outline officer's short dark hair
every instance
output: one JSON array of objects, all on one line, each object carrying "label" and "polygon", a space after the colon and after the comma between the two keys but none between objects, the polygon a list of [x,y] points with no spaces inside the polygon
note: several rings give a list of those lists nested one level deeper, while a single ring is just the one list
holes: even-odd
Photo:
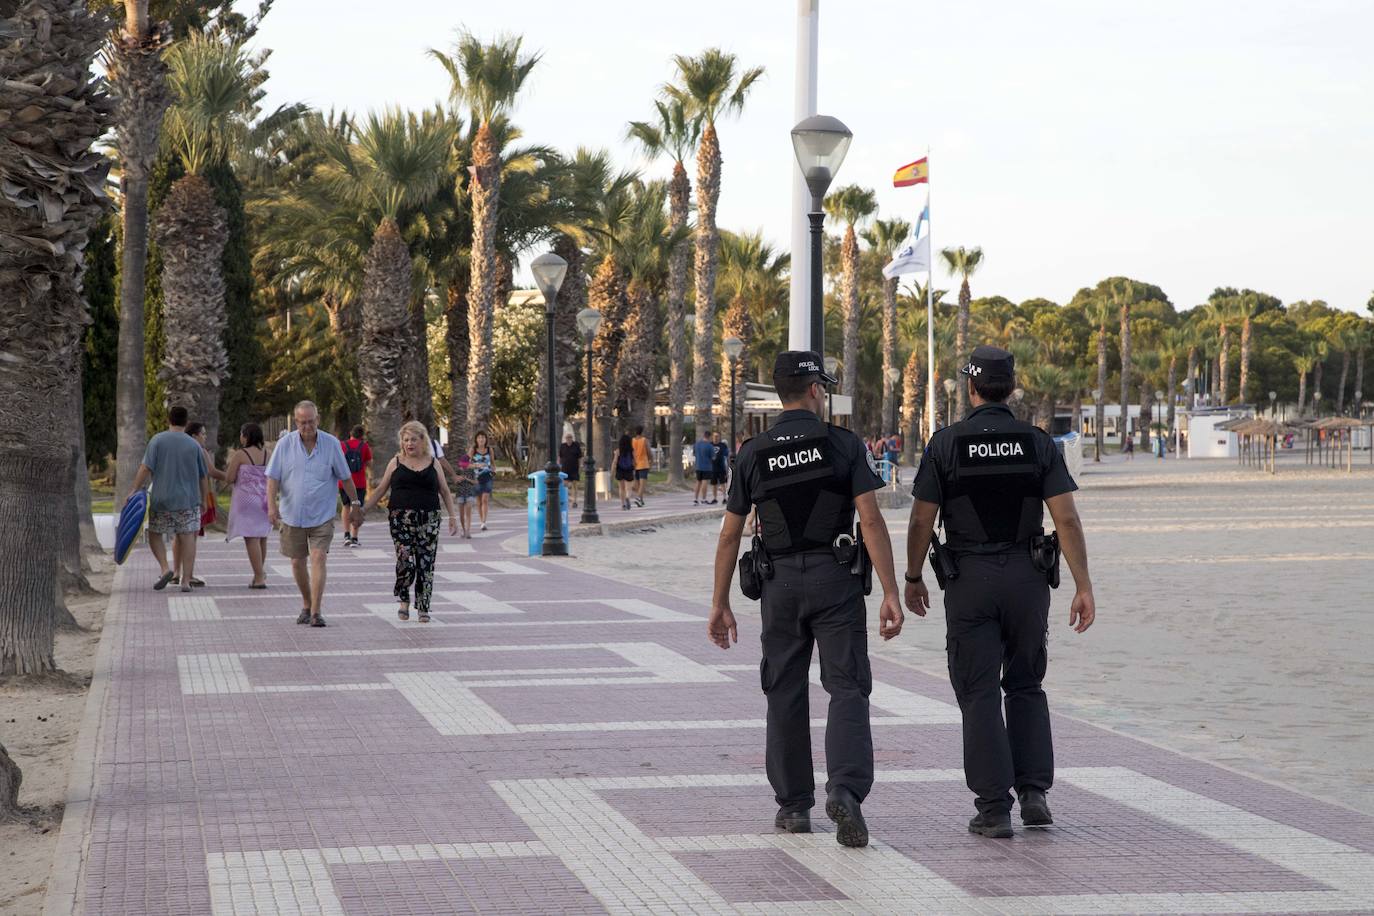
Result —
[{"label": "officer's short dark hair", "polygon": [[984,401],[1000,403],[1006,401],[1014,389],[1014,380],[992,380],[982,381],[971,377],[970,382],[977,393]]},{"label": "officer's short dark hair", "polygon": [[170,426],[182,427],[186,426],[189,416],[189,412],[187,408],[181,405],[177,405],[170,408],[168,412],[168,422]]},{"label": "officer's short dark hair", "polygon": [[812,384],[820,380],[817,375],[791,376],[784,376],[774,375],[774,384],[780,400],[782,403],[795,402],[804,397]]}]

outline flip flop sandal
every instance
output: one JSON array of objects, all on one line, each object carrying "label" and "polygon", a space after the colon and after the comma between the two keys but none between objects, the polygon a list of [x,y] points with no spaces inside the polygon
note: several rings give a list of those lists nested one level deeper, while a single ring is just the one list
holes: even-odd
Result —
[{"label": "flip flop sandal", "polygon": [[398,609],[398,620],[405,621],[409,620],[409,608],[403,609]]},{"label": "flip flop sandal", "polygon": [[153,590],[163,590],[175,577],[175,572],[171,572],[169,571],[161,576],[153,585]]},{"label": "flip flop sandal", "polygon": [[267,589],[266,583],[256,584],[249,583],[251,584],[247,587],[250,589],[259,590],[263,590]]},{"label": "flip flop sandal", "polygon": [[430,615],[427,613],[422,613],[418,615],[418,621],[421,623],[426,623],[430,622]]}]

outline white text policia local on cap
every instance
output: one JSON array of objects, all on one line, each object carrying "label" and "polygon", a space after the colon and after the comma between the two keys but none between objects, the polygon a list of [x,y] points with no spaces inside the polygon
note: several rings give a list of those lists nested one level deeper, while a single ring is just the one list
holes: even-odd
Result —
[{"label": "white text policia local on cap", "polygon": [[788,469],[821,460],[822,456],[819,448],[812,447],[799,452],[773,456],[767,458],[768,468],[770,472],[782,469]]}]

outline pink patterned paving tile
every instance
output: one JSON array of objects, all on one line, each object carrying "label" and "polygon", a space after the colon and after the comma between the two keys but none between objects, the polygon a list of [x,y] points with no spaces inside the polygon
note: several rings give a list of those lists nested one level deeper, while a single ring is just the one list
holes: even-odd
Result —
[{"label": "pink patterned paving tile", "polygon": [[745,718],[762,715],[762,703],[741,699],[738,686],[730,683],[693,684],[600,684],[585,686],[474,688],[479,696],[512,722],[519,724],[613,721]]},{"label": "pink patterned paving tile", "polygon": [[410,916],[504,913],[539,914],[605,914],[605,909],[557,859],[540,857],[509,860],[426,861],[360,866],[331,866],[330,871],[333,887],[348,916],[391,914]]},{"label": "pink patterned paving tile", "polygon": [[[721,786],[706,788],[646,789],[609,790],[600,793],[603,798],[649,836],[660,837],[774,833],[773,821],[777,808],[771,789],[765,784],[758,786]],[[825,791],[821,788],[819,796],[823,804]],[[819,807],[813,813],[825,818]],[[824,829],[818,821],[814,829]]]},{"label": "pink patterned paving tile", "polygon": [[791,903],[796,902],[846,900],[845,895],[781,850],[735,850],[718,852],[678,853],[674,857],[689,868],[726,900],[732,903]]}]

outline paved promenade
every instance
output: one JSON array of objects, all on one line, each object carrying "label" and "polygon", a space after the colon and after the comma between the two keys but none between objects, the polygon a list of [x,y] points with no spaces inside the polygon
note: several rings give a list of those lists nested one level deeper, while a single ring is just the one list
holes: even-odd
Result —
[{"label": "paved promenade", "polygon": [[[886,659],[874,660],[873,716],[879,778],[865,809],[875,842],[865,851],[839,848],[819,806],[816,835],[779,835],[763,770],[763,699],[758,689],[756,629],[728,653],[705,640],[706,569],[697,594],[666,595],[507,553],[499,543],[522,530],[524,514],[506,511],[472,541],[443,538],[431,624],[397,622],[390,593],[392,561],[384,524],[365,525],[362,549],[333,548],[325,630],[294,625],[299,599],[273,539],[270,590],[250,591],[242,546],[206,538],[197,569],[210,586],[191,595],[150,591],[155,567],[141,548],[118,577],[85,734],[89,798],[83,800],[81,758],[48,904],[51,913],[162,914],[742,913],[1261,913],[1374,911],[1374,820],[1068,719],[1054,720],[1060,770],[1051,798],[1058,826],[995,842],[966,834],[972,807],[960,768],[958,713],[947,682]],[[824,693],[813,687],[812,715],[824,715]],[[813,740],[823,770],[819,729]]]}]

